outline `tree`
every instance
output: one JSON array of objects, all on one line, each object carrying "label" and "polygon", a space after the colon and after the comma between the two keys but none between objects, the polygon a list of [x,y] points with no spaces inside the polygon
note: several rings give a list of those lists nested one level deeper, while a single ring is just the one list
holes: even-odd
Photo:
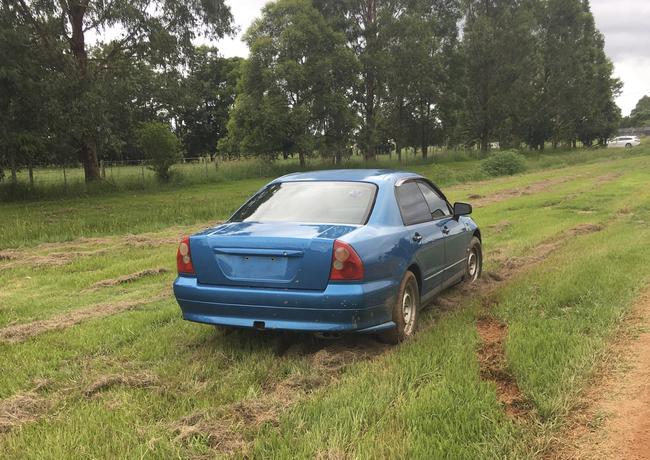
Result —
[{"label": "tree", "polygon": [[[51,95],[53,81],[48,78],[47,67],[42,65],[40,61],[43,57],[37,43],[32,40],[27,29],[7,3],[1,3],[0,9],[0,164],[7,163],[11,172],[11,181],[16,184],[18,167],[28,166],[30,180],[33,180],[32,167],[33,163],[44,150],[44,143],[48,132],[49,120],[56,115],[50,106],[43,104]],[[4,175],[0,169],[0,181]]]},{"label": "tree", "polygon": [[387,68],[389,60],[389,54],[387,50],[387,28],[406,7],[406,2],[398,0],[314,0],[315,7],[326,17],[333,28],[346,35],[349,46],[354,53],[361,67],[360,78],[357,85],[353,88],[352,99],[356,110],[361,114],[362,122],[356,135],[358,144],[366,160],[374,159],[378,147],[385,142],[387,135],[381,130],[389,124],[383,119],[381,107],[386,95]]},{"label": "tree", "polygon": [[244,35],[250,49],[250,57],[243,67],[238,93],[228,126],[228,138],[219,143],[222,150],[234,148],[241,152],[263,155],[273,159],[275,155],[297,153],[304,167],[306,155],[316,152],[339,159],[355,125],[355,118],[347,99],[347,93],[354,82],[356,71],[354,55],[345,47],[345,37],[331,28],[320,13],[312,7],[309,0],[281,0],[266,5],[260,17]]},{"label": "tree", "polygon": [[168,181],[171,176],[170,169],[181,157],[181,145],[179,139],[171,130],[168,124],[160,122],[148,122],[142,124],[137,130],[136,135],[138,147],[142,150],[144,157],[151,162],[151,167],[160,181]]},{"label": "tree", "polygon": [[465,55],[467,92],[465,98],[464,126],[468,143],[477,143],[483,152],[488,150],[490,142],[496,139],[504,143],[517,143],[512,138],[525,122],[525,107],[521,104],[529,104],[534,95],[532,90],[537,69],[535,59],[535,45],[533,40],[534,26],[531,2],[526,0],[515,1],[497,0],[469,0],[467,6],[463,46]]},{"label": "tree", "polygon": [[623,127],[635,127],[650,126],[650,96],[644,95],[637,103],[635,107],[631,112],[629,117],[626,117],[622,123]]},{"label": "tree", "polygon": [[[231,32],[231,13],[223,0],[133,0],[128,2],[116,1],[109,2],[84,0],[18,0],[11,8],[31,30],[32,34],[37,37],[51,60],[54,71],[64,73],[71,86],[69,103],[65,107],[72,121],[72,135],[85,171],[86,180],[91,181],[100,178],[97,148],[97,123],[101,116],[101,100],[93,96],[94,85],[99,74],[110,70],[118,54],[149,60],[154,65],[173,65],[182,61],[193,49],[191,41],[199,34],[212,38],[219,38]],[[94,59],[89,53],[87,38],[90,31],[99,34],[108,28],[123,31],[120,38],[98,43],[109,48],[99,59]]]},{"label": "tree", "polygon": [[172,108],[178,132],[182,140],[188,155],[192,157],[215,152],[218,140],[226,135],[226,128],[229,111],[233,104],[236,96],[236,86],[241,73],[243,58],[225,58],[219,57],[216,48],[199,47],[189,60],[187,76],[180,81],[180,99],[176,107]]}]

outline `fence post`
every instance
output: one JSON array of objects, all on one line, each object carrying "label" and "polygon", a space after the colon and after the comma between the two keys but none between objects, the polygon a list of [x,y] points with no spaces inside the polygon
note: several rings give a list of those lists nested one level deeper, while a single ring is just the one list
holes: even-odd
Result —
[{"label": "fence post", "polygon": [[104,180],[106,178],[105,163],[103,159],[101,160],[100,161],[101,175]]},{"label": "fence post", "polygon": [[67,183],[67,179],[65,163],[63,165],[63,171],[64,185],[64,189],[67,194],[68,188]]},{"label": "fence post", "polygon": [[205,172],[206,178],[206,182],[208,178],[208,163],[207,158],[204,158]]},{"label": "fence post", "polygon": [[144,161],[142,161],[141,164],[141,170],[142,186],[143,190],[145,187],[145,172]]}]

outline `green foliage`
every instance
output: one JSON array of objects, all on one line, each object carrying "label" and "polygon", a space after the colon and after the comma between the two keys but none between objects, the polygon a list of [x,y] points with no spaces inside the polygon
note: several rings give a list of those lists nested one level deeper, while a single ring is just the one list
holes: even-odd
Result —
[{"label": "green foliage", "polygon": [[279,0],[264,7],[262,17],[255,22],[247,32],[245,38],[252,53],[244,67],[240,85],[240,93],[235,102],[228,127],[228,139],[220,143],[222,150],[229,149],[273,158],[278,154],[298,153],[303,166],[305,155],[319,153],[340,159],[350,143],[351,133],[355,125],[355,115],[346,96],[356,76],[356,63],[352,54],[345,44],[344,36],[334,31],[308,0]]},{"label": "green foliage", "polygon": [[644,95],[637,103],[635,107],[631,112],[630,116],[624,119],[621,124],[622,127],[639,127],[650,126],[650,96]]},{"label": "green foliage", "polygon": [[500,151],[490,155],[482,161],[482,168],[484,172],[490,176],[503,176],[516,174],[525,171],[525,157],[515,151]]},{"label": "green foliage", "polygon": [[167,124],[159,122],[148,122],[142,124],[137,130],[136,135],[138,147],[142,150],[145,158],[151,161],[151,167],[160,181],[167,181],[171,178],[170,170],[171,166],[178,162],[181,157],[181,145],[177,136],[172,132]]}]

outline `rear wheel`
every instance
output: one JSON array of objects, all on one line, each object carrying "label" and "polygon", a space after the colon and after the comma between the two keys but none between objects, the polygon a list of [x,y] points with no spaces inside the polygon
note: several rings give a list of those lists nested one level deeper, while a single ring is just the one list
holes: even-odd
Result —
[{"label": "rear wheel", "polygon": [[624,146],[627,148],[632,148],[632,144],[630,143],[628,143]]},{"label": "rear wheel", "polygon": [[476,281],[480,278],[482,271],[482,248],[480,240],[476,237],[473,237],[470,243],[467,254],[465,274],[463,279],[468,284],[474,283]]},{"label": "rear wheel", "polygon": [[398,344],[414,334],[417,324],[420,302],[419,289],[416,277],[411,271],[407,271],[401,282],[396,301],[393,307],[392,318],[397,327],[384,332],[380,336],[380,340],[393,344]]}]

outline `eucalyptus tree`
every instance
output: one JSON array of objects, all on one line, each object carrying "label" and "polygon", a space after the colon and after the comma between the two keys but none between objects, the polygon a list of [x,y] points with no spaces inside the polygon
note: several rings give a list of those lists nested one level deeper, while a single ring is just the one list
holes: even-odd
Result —
[{"label": "eucalyptus tree", "polygon": [[[17,0],[10,3],[5,2],[30,29],[32,34],[37,37],[44,51],[52,63],[52,70],[64,74],[70,85],[69,100],[65,108],[71,119],[72,135],[85,171],[86,180],[91,181],[100,178],[97,150],[97,128],[101,126],[104,100],[94,93],[98,75],[104,72],[110,73],[115,60],[119,55],[140,59],[146,59],[153,65],[177,66],[193,49],[192,40],[200,35],[213,39],[220,38],[232,31],[230,10],[223,0],[135,0],[127,1],[83,0]],[[92,55],[88,41],[103,46],[105,51],[98,58]],[[117,34],[115,39],[106,38]]]},{"label": "eucalyptus tree", "polygon": [[333,154],[337,159],[341,156],[356,124],[354,112],[348,103],[348,91],[353,85],[358,71],[353,53],[346,47],[345,37],[332,29],[326,20],[311,4],[310,0],[279,0],[264,7],[261,17],[253,23],[244,36],[250,50],[249,59],[244,65],[236,99],[228,126],[228,137],[220,142],[220,149],[225,152],[235,150],[242,153],[265,155],[270,159],[279,154],[298,154],[302,166],[307,155],[319,152],[325,155]]}]

